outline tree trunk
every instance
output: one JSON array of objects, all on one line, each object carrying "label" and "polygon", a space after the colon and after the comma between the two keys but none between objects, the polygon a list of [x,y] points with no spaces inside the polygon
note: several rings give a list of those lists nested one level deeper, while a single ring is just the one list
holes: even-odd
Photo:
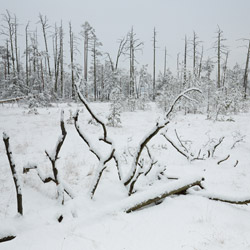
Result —
[{"label": "tree trunk", "polygon": [[16,190],[17,202],[17,210],[20,215],[23,215],[22,196],[22,193],[20,181],[18,177],[18,175],[16,171],[16,167],[13,159],[13,155],[11,149],[10,150],[9,140],[9,136],[5,133],[3,133],[3,140],[5,145],[7,157],[8,157],[9,163],[11,170],[15,186]]},{"label": "tree trunk", "polygon": [[247,93],[247,88],[248,72],[249,57],[250,55],[250,39],[249,42],[247,55],[245,68],[244,75],[243,88],[244,86],[244,99],[246,99]]},{"label": "tree trunk", "polygon": [[154,27],[153,36],[153,101],[155,101],[156,92],[155,85],[155,60],[156,44],[156,31]]},{"label": "tree trunk", "polygon": [[[154,195],[150,195],[146,196],[146,198],[143,197],[141,201],[139,199],[133,205],[128,208],[127,208],[124,210],[128,213],[135,211],[151,204],[154,203],[158,202],[163,199],[169,196],[176,194],[182,194],[186,192],[190,187],[197,186],[201,186],[201,182],[205,179],[201,178],[197,178],[195,181],[187,182],[176,181],[176,182],[180,182],[171,190],[169,192],[169,188],[168,186],[169,184],[166,185],[166,190],[160,190],[158,194]],[[132,195],[132,199],[134,198]]]}]

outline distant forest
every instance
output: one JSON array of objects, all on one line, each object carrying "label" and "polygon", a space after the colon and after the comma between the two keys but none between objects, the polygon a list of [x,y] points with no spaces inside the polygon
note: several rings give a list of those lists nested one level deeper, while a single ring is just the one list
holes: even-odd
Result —
[{"label": "distant forest", "polygon": [[[30,29],[30,22],[20,25],[16,15],[7,10],[1,15],[0,40],[0,97],[2,101],[13,98],[21,98],[34,101],[40,105],[45,105],[50,102],[67,101],[77,101],[75,84],[79,84],[82,93],[88,101],[119,101],[127,103],[130,109],[136,109],[136,105],[141,106],[150,101],[156,102],[159,106],[165,110],[175,95],[188,88],[198,88],[202,90],[203,96],[198,106],[189,106],[185,103],[185,112],[206,112],[208,117],[234,113],[245,110],[248,96],[248,76],[250,45],[250,39],[241,39],[240,44],[246,47],[245,64],[243,68],[236,62],[234,67],[230,68],[228,64],[229,51],[225,44],[225,36],[218,25],[213,47],[214,58],[205,58],[203,44],[197,33],[193,32],[191,40],[185,36],[183,47],[179,50],[184,52],[176,55],[176,69],[174,74],[166,65],[167,51],[165,47],[163,70],[156,72],[157,29],[152,30],[152,69],[150,73],[147,65],[138,64],[137,59],[138,52],[143,50],[143,42],[137,36],[133,28],[118,41],[114,59],[110,53],[102,51],[102,45],[94,28],[87,22],[82,24],[80,34],[74,34],[71,22],[66,26],[50,23],[45,15],[39,14],[37,20],[35,31]],[[76,59],[80,46],[84,47],[82,60],[84,65],[79,64]],[[129,67],[125,68],[120,66],[121,59],[127,59]],[[25,38],[24,51],[19,45],[21,36]],[[42,36],[42,40],[38,41],[38,29]]]}]

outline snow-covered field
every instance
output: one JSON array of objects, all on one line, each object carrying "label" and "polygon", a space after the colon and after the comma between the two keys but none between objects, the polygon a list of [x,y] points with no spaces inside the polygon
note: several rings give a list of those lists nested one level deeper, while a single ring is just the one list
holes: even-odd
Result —
[{"label": "snow-covered field", "polygon": [[[155,186],[176,182],[166,177],[178,177],[180,181],[197,175],[205,177],[204,185],[205,190],[192,189],[188,195],[179,195],[166,198],[161,204],[128,214],[122,209],[132,201],[127,198],[127,191],[118,178],[117,171],[113,163],[109,164],[102,177],[93,200],[90,199],[89,190],[98,163],[78,134],[73,124],[66,123],[67,136],[59,155],[58,168],[64,181],[72,190],[75,195],[73,200],[67,197],[64,207],[60,205],[56,198],[57,191],[54,183],[43,184],[34,170],[22,175],[22,168],[29,163],[35,163],[44,174],[51,174],[51,166],[44,149],[49,151],[53,149],[60,133],[60,108],[65,110],[65,121],[76,108],[76,104],[69,106],[65,104],[47,109],[43,108],[38,109],[39,115],[29,114],[26,108],[8,106],[0,107],[0,132],[8,132],[15,162],[22,180],[24,217],[17,216],[15,189],[3,142],[0,140],[0,238],[9,235],[16,235],[16,239],[0,244],[0,249],[13,250],[66,250],[91,249],[104,250],[162,250],[169,249],[204,250],[209,249],[242,250],[250,249],[250,208],[245,205],[235,205],[209,200],[206,196],[237,200],[250,198],[250,112],[233,116],[234,121],[214,122],[206,119],[204,115],[176,115],[168,126],[167,134],[177,143],[174,130],[178,130],[178,135],[195,154],[209,141],[225,136],[223,143],[218,147],[213,158],[190,162],[178,152],[159,134],[149,144],[152,153],[158,162],[147,177],[139,179],[136,188],[138,194],[151,190]],[[155,125],[155,121],[163,114],[152,105],[152,109],[147,111],[125,112],[121,114],[122,128],[108,128],[109,137],[113,139],[122,163],[124,173],[129,171],[133,155],[138,144],[147,132]],[[83,106],[79,105],[80,113],[80,126],[103,155],[108,151],[101,142],[96,143],[102,132],[100,127],[87,122],[91,118]],[[100,117],[105,119],[109,112],[109,104],[95,103],[90,105]],[[160,180],[156,178],[165,167],[165,177]],[[238,143],[231,149],[235,141],[244,136],[244,141]],[[218,161],[225,158],[230,153],[229,159],[218,165]],[[60,224],[57,219],[60,214],[65,216]],[[239,163],[235,166],[237,159]]]}]

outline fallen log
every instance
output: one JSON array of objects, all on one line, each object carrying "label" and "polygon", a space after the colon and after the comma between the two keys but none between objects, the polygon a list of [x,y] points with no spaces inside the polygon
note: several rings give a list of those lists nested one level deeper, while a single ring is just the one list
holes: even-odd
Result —
[{"label": "fallen log", "polygon": [[191,187],[199,185],[202,189],[202,185],[201,182],[204,181],[204,178],[198,177],[190,179],[182,180],[181,179],[177,181],[172,182],[150,191],[147,193],[146,191],[141,194],[140,193],[136,194],[131,197],[131,205],[127,206],[127,208],[125,208],[125,212],[128,213],[135,211],[151,204],[154,203],[158,202],[163,199],[169,196],[177,194],[181,194]]},{"label": "fallen log", "polygon": [[0,100],[0,104],[7,103],[17,102],[17,101],[27,98],[27,96],[20,96],[22,97],[17,97],[13,98]]}]

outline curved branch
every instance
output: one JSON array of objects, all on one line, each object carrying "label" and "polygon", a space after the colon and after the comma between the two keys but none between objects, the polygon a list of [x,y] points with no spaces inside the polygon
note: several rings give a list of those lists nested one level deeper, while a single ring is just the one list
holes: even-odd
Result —
[{"label": "curved branch", "polygon": [[145,138],[140,144],[138,148],[137,152],[134,158],[134,161],[131,168],[130,172],[124,182],[124,185],[127,186],[132,180],[136,172],[137,167],[140,157],[141,154],[144,148],[151,139],[163,128],[170,122],[168,121],[164,121],[166,122],[159,124],[158,122],[155,126],[152,131],[150,131],[148,135]]},{"label": "curved branch", "polygon": [[74,123],[75,127],[80,137],[82,138],[89,148],[90,152],[91,152],[96,156],[98,160],[100,160],[100,156],[99,155],[96,151],[97,150],[94,150],[89,141],[85,135],[83,135],[82,131],[80,129],[78,122],[79,111],[78,109],[73,117],[74,121]]},{"label": "curved branch", "polygon": [[107,130],[105,124],[99,119],[97,117],[92,111],[89,106],[86,100],[80,92],[78,84],[75,84],[75,85],[77,92],[79,98],[86,108],[94,120],[102,126],[104,135],[104,141],[106,141],[107,135]]},{"label": "curved branch", "polygon": [[172,112],[174,107],[179,100],[179,99],[183,97],[193,101],[195,100],[191,98],[186,95],[188,93],[193,91],[196,92],[202,93],[202,91],[200,89],[196,88],[190,88],[186,90],[179,94],[173,102],[166,114],[166,117],[167,119]]}]

